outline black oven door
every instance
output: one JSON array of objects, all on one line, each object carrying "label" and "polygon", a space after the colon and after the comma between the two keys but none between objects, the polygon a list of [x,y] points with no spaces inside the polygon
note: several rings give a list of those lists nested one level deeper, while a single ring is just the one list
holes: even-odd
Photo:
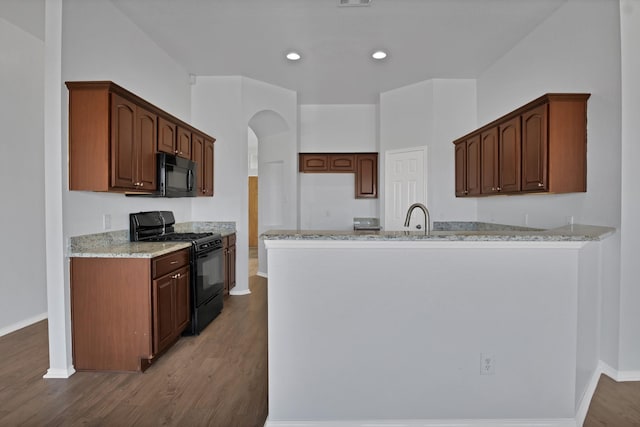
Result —
[{"label": "black oven door", "polygon": [[195,280],[194,289],[194,306],[197,307],[203,304],[219,294],[222,294],[224,286],[224,257],[222,248],[215,249],[195,253],[195,268],[193,274]]}]

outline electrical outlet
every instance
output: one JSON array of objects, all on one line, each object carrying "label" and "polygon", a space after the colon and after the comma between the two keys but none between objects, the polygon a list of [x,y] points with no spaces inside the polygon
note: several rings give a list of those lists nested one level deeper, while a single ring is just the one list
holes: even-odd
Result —
[{"label": "electrical outlet", "polygon": [[481,353],[481,358],[480,375],[495,375],[495,359],[493,354]]},{"label": "electrical outlet", "polygon": [[111,228],[111,215],[109,214],[104,214],[103,217],[103,226],[104,230],[110,230]]},{"label": "electrical outlet", "polygon": [[573,225],[574,223],[574,217],[572,216],[567,216],[565,217],[566,221],[566,224],[569,225]]},{"label": "electrical outlet", "polygon": [[529,216],[528,214],[524,214],[524,225],[527,226],[528,226],[529,222]]}]

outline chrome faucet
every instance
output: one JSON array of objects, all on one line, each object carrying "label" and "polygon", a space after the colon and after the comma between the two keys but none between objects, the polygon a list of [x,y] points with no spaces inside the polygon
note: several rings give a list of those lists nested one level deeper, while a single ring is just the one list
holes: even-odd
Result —
[{"label": "chrome faucet", "polygon": [[[404,226],[409,228],[411,215],[414,209],[419,208],[423,212],[425,219],[425,235],[429,235],[431,230],[430,219],[430,215],[428,210],[424,204],[420,203],[413,203],[409,208],[406,217]],[[416,228],[420,228],[419,224]]]}]

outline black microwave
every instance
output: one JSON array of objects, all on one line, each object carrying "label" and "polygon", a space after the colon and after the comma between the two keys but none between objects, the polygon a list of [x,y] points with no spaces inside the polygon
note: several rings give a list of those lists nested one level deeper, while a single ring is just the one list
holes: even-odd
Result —
[{"label": "black microwave", "polygon": [[197,170],[196,163],[190,160],[164,153],[157,153],[157,159],[158,181],[158,197],[194,197],[197,195],[196,182],[196,174]]}]

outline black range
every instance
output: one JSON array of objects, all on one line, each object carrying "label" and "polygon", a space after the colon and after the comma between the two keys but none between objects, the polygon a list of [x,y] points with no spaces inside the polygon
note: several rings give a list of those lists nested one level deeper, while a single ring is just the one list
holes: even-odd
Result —
[{"label": "black range", "polygon": [[197,233],[175,233],[175,219],[172,211],[150,211],[130,214],[130,242],[137,242],[146,241],[150,242],[165,241],[188,241],[193,243],[190,250],[191,286],[191,321],[184,333],[191,335],[198,335],[223,309],[224,267],[222,236],[211,232]]}]

